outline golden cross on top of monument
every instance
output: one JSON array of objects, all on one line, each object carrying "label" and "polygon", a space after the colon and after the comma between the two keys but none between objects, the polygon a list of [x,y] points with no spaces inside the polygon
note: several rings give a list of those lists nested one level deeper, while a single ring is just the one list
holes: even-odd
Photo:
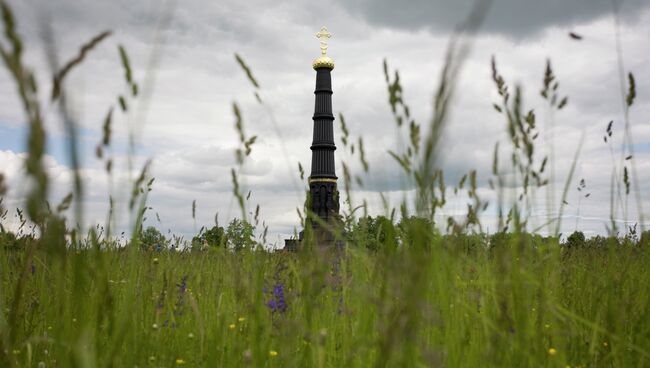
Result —
[{"label": "golden cross on top of monument", "polygon": [[332,36],[324,25],[317,34],[316,32],[316,36],[320,41],[320,46],[321,52],[323,56],[326,55],[328,46],[328,39]]},{"label": "golden cross on top of monument", "polygon": [[320,42],[321,56],[315,59],[312,64],[312,67],[316,70],[320,68],[326,68],[332,70],[334,69],[334,60],[328,56],[327,57],[328,40],[332,36],[324,25],[316,35]]}]

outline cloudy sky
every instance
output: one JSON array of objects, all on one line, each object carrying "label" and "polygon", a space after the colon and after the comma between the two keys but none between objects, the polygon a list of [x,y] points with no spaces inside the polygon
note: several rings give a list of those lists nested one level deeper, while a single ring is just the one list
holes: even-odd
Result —
[{"label": "cloudy sky", "polygon": [[[426,129],[432,110],[432,98],[451,33],[470,11],[472,1],[417,0],[408,2],[355,0],[320,2],[261,1],[59,0],[8,0],[18,18],[18,29],[26,44],[26,61],[36,71],[47,119],[48,151],[47,165],[52,183],[51,202],[57,203],[71,190],[65,133],[48,96],[51,76],[45,54],[45,39],[52,39],[60,61],[74,58],[80,45],[103,30],[114,31],[66,80],[65,87],[74,116],[80,128],[83,175],[86,185],[85,224],[105,223],[109,192],[117,199],[121,229],[128,230],[129,179],[151,158],[154,181],[147,224],[190,238],[202,226],[211,226],[218,211],[221,225],[240,213],[232,194],[230,171],[235,166],[234,149],[239,145],[231,106],[236,100],[242,111],[246,134],[259,136],[240,176],[246,192],[251,191],[248,207],[261,206],[260,216],[269,227],[271,244],[289,235],[300,222],[295,209],[303,204],[305,183],[299,177],[298,162],[309,171],[315,73],[310,64],[320,52],[315,34],[323,24],[332,32],[329,55],[337,62],[333,77],[335,115],[344,114],[353,141],[362,136],[371,171],[364,175],[356,157],[340,148],[337,152],[338,176],[342,159],[364,178],[364,186],[355,186],[352,195],[355,205],[367,201],[371,215],[382,212],[380,192],[394,205],[413,194],[387,150],[401,150],[409,134],[397,130],[390,110],[383,72],[384,58],[392,69],[399,69],[405,97],[416,120]],[[499,98],[491,78],[490,58],[494,55],[507,84],[523,86],[525,108],[536,110],[540,128],[540,155],[547,153],[551,136],[555,152],[555,194],[557,205],[580,138],[585,135],[563,220],[563,231],[572,231],[577,225],[589,234],[604,233],[609,216],[612,164],[619,165],[624,123],[613,5],[611,0],[534,1],[494,0],[478,33],[460,75],[440,159],[449,184],[473,168],[479,172],[479,194],[494,203],[495,194],[488,186],[494,143],[500,141],[504,158],[509,151],[505,119],[491,107]],[[636,166],[646,217],[650,217],[650,155],[650,68],[650,3],[644,0],[627,0],[619,3],[621,52],[624,71],[635,74],[637,97],[629,115],[633,134]],[[0,171],[7,177],[10,190],[5,202],[8,207],[19,207],[24,199],[23,162],[27,129],[13,83],[4,69],[0,73]],[[128,50],[135,77],[143,92],[130,102],[129,114],[115,113],[113,142],[106,154],[115,160],[112,185],[94,151],[101,138],[103,117],[126,89],[118,52],[119,43]],[[567,108],[551,114],[540,94],[546,58],[551,58],[561,94],[570,96]],[[263,106],[255,100],[254,89],[234,59],[235,52],[245,59],[259,82]],[[539,190],[535,224],[546,222],[546,189]],[[462,215],[466,200],[461,196],[451,199],[443,215]],[[128,131],[136,136],[133,174],[127,172]],[[483,215],[487,230],[494,231],[494,205]],[[584,177],[590,197],[580,199],[575,186]],[[602,138],[610,120],[614,120],[612,144],[605,144]],[[635,193],[631,193],[628,220],[637,221]],[[192,202],[196,200],[196,220],[192,220]],[[583,36],[582,41],[569,37],[570,32]],[[619,210],[615,217],[622,221],[626,216]],[[338,119],[334,135],[341,137]],[[16,225],[12,213],[5,222]]]}]

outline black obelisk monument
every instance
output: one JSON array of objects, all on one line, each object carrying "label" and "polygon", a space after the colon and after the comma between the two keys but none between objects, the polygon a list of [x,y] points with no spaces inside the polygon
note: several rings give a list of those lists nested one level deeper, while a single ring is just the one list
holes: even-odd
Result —
[{"label": "black obelisk monument", "polygon": [[334,230],[340,228],[339,205],[339,193],[337,187],[337,177],[335,173],[335,145],[333,132],[332,93],[331,72],[334,68],[334,62],[327,54],[328,40],[331,36],[326,27],[322,27],[316,35],[320,42],[321,56],[314,60],[312,66],[316,73],[315,104],[313,119],[313,128],[311,172],[309,179],[309,191],[306,206],[307,216],[305,224],[306,230],[300,233],[299,241],[289,239],[285,240],[285,249],[296,251],[300,243],[307,241],[313,241],[318,246],[342,245],[337,241]]},{"label": "black obelisk monument", "polygon": [[332,90],[331,73],[334,68],[334,61],[326,55],[328,46],[327,41],[331,35],[324,26],[316,35],[320,39],[321,56],[314,60],[312,65],[316,73],[315,104],[313,119],[313,138],[311,148],[312,152],[311,173],[309,180],[309,199],[308,203],[311,216],[306,226],[310,226],[314,236],[314,240],[320,245],[334,245],[334,236],[333,229],[340,224],[339,211],[339,193],[337,189],[337,177],[335,173],[335,152],[336,148],[333,135]]}]

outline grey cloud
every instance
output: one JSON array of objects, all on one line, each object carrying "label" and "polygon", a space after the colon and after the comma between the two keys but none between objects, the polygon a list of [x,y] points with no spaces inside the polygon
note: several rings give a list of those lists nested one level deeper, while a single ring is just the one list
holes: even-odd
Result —
[{"label": "grey cloud", "polygon": [[[198,165],[213,167],[216,166],[229,166],[235,164],[234,155],[234,149],[225,149],[214,144],[204,144],[182,151],[177,154],[171,154],[171,156],[177,156],[188,163],[192,163]],[[164,156],[161,160],[163,165],[164,165],[165,160]]]},{"label": "grey cloud", "polygon": [[[486,15],[482,29],[484,32],[504,35],[517,40],[534,35],[551,26],[569,27],[612,14],[612,0],[547,0],[543,1],[529,0],[494,0]],[[375,25],[381,27],[387,27],[411,30],[425,29],[445,33],[450,31],[466,18],[475,1],[471,0],[413,0],[405,2],[398,2],[391,0],[341,0],[341,5]],[[644,0],[618,1],[622,4],[620,12],[625,21],[637,21],[639,12],[649,7],[650,3]]]}]

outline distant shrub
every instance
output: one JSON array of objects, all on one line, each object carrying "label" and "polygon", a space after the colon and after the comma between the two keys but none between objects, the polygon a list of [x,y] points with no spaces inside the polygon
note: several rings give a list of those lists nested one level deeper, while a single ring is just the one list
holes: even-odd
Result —
[{"label": "distant shrub", "polygon": [[438,234],[434,226],[434,224],[430,219],[421,217],[411,216],[412,217],[403,218],[397,225],[400,243],[405,246],[414,247],[420,247],[426,249],[431,248],[434,240]]},{"label": "distant shrub", "polygon": [[26,244],[28,239],[31,240],[31,237],[17,237],[13,232],[2,231],[0,234],[0,243],[5,249],[16,250],[23,249]]},{"label": "distant shrub", "polygon": [[615,238],[609,237],[604,237],[599,235],[590,238],[585,241],[585,246],[588,248],[599,249],[603,249],[607,247],[609,243],[615,242]]},{"label": "distant shrub", "polygon": [[568,236],[564,244],[564,246],[568,248],[568,249],[577,248],[584,248],[586,245],[586,241],[584,233],[580,231],[575,231],[570,235]]},{"label": "distant shrub", "polygon": [[489,237],[484,234],[451,234],[442,236],[442,244],[448,248],[454,247],[456,250],[465,252],[467,254],[475,252],[479,250],[484,250],[488,249],[489,243]]},{"label": "distant shrub", "polygon": [[389,218],[382,216],[378,216],[374,218],[371,216],[366,216],[358,219],[357,223],[353,224],[348,231],[346,238],[349,244],[360,246],[373,251],[377,251],[389,247],[395,247],[398,241],[396,227]]},{"label": "distant shrub", "polygon": [[542,236],[538,234],[530,233],[519,233],[499,232],[489,236],[487,239],[487,248],[492,251],[504,248],[510,248],[515,246],[522,250],[536,249],[540,247],[555,244],[557,243],[557,238],[552,236]]},{"label": "distant shrub", "polygon": [[225,233],[228,247],[229,247],[235,250],[250,249],[254,247],[256,243],[254,239],[254,233],[255,227],[247,221],[234,218],[229,224]]},{"label": "distant shrub", "polygon": [[638,243],[639,246],[645,248],[649,248],[650,246],[650,230],[645,230],[647,231],[642,232]]},{"label": "distant shrub", "polygon": [[226,239],[225,232],[224,228],[216,225],[211,228],[207,230],[200,232],[197,236],[193,237],[191,242],[192,250],[204,250],[209,248],[218,247],[223,247],[226,243]]},{"label": "distant shrub", "polygon": [[141,233],[140,240],[140,245],[141,249],[146,250],[154,250],[159,251],[167,248],[169,242],[161,232],[153,226],[149,226]]}]

